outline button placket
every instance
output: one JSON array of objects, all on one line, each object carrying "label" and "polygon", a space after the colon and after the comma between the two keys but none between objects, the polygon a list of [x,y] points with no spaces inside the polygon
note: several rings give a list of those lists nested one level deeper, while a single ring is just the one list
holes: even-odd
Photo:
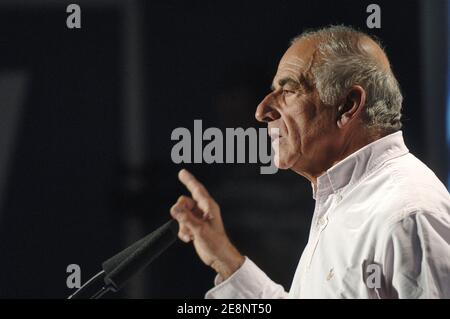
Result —
[{"label": "button placket", "polygon": [[328,223],[328,214],[331,209],[335,206],[335,203],[330,204],[332,205],[327,210],[324,206],[323,198],[318,191],[316,196],[317,196],[316,200],[317,202],[315,211],[313,215],[319,217],[314,221],[313,226],[314,227],[313,232],[315,233],[312,247],[308,250],[308,256],[306,266],[306,272],[308,271],[311,265],[313,257],[319,241],[322,232],[326,227]]},{"label": "button placket", "polygon": [[328,217],[329,216],[325,215],[318,220],[317,224],[318,228],[317,232],[312,249],[310,252],[307,265],[307,269],[309,269],[311,265],[313,257],[319,241],[322,232],[326,227],[328,224]]},{"label": "button placket", "polygon": [[326,215],[322,216],[317,222],[317,226],[319,230],[319,231],[327,225],[328,221],[328,216]]},{"label": "button placket", "polygon": [[342,200],[342,196],[338,192],[336,199],[331,205],[316,222],[315,227],[316,225],[317,232],[314,240],[314,244],[311,250],[310,251],[308,258],[307,266],[307,270],[309,269],[316,249],[322,232],[327,226],[329,221],[329,217],[328,217],[332,210],[334,210],[337,204]]}]

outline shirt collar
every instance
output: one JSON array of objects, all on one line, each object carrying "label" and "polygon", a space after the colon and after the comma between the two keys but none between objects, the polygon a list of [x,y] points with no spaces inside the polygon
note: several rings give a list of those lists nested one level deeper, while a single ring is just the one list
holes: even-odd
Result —
[{"label": "shirt collar", "polygon": [[373,142],[361,148],[333,166],[323,174],[317,178],[317,190],[313,187],[313,198],[317,200],[317,196],[326,197],[332,193],[342,193],[345,189],[361,180],[365,176],[371,172],[382,164],[391,159],[407,154],[409,151],[404,143],[402,131],[397,131]]}]

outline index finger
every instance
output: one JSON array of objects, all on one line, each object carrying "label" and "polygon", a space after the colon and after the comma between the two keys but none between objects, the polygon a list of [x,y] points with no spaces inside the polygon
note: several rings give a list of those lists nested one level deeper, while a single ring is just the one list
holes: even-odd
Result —
[{"label": "index finger", "polygon": [[210,196],[208,192],[204,186],[189,172],[186,169],[182,169],[179,173],[178,175],[179,179],[187,188],[191,193],[194,200],[199,201],[205,200],[210,198]]}]

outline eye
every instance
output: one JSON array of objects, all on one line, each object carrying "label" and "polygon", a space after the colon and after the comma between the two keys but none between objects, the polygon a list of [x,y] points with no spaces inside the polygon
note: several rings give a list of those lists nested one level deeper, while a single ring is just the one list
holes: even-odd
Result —
[{"label": "eye", "polygon": [[286,95],[294,94],[297,92],[293,91],[295,90],[283,89],[283,94]]}]

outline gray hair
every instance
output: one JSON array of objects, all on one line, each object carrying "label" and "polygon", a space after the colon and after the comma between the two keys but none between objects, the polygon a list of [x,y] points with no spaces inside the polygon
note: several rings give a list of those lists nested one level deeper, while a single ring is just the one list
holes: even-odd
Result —
[{"label": "gray hair", "polygon": [[316,88],[323,103],[331,105],[337,105],[340,99],[352,85],[359,85],[366,90],[366,106],[363,118],[368,127],[387,132],[395,132],[401,128],[401,111],[403,98],[397,81],[390,68],[386,69],[358,45],[362,37],[369,37],[381,47],[380,43],[367,35],[352,28],[340,25],[338,26],[331,26],[314,31],[308,31],[293,39],[291,43],[304,39],[312,38],[319,39],[316,55],[310,70]]}]

